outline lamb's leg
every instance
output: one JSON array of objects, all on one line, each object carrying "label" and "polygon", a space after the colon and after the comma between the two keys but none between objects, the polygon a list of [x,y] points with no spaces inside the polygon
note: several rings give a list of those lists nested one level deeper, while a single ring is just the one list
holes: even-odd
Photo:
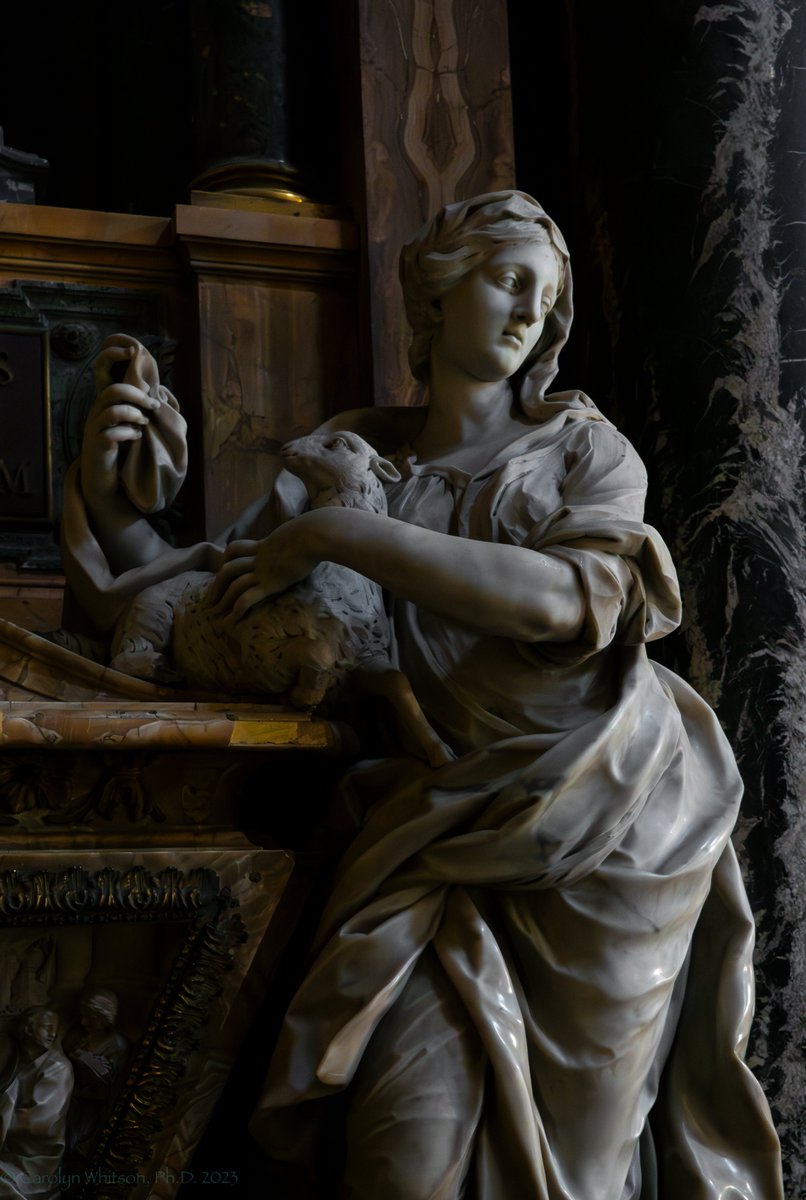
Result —
[{"label": "lamb's leg", "polygon": [[424,758],[434,768],[443,766],[454,760],[455,756],[451,750],[442,740],[428,722],[405,674],[381,660],[365,664],[355,672],[354,677],[360,689],[366,693],[385,697],[393,707],[405,742],[415,756]]},{"label": "lamb's leg", "polygon": [[180,679],[165,652],[170,640],[175,608],[192,590],[212,577],[208,573],[188,572],[169,580],[150,586],[133,599],[118,620],[112,642],[110,666],[115,670],[144,679],[156,679],[162,682],[174,682]]},{"label": "lamb's leg", "polygon": [[301,666],[295,683],[290,693],[289,698],[294,707],[312,711],[320,705],[335,681],[334,667],[337,655],[336,648],[325,641],[315,643],[305,638],[304,656],[307,661]]},{"label": "lamb's leg", "polygon": [[109,665],[112,669],[143,680],[169,684],[180,682],[182,678],[181,674],[175,670],[167,657],[153,648],[146,639],[138,637],[129,640],[127,647],[112,658]]},{"label": "lamb's leg", "polygon": [[294,707],[304,710],[313,710],[321,704],[332,682],[332,676],[325,670],[319,670],[311,666],[304,666],[300,671],[296,682],[289,696],[290,700]]}]

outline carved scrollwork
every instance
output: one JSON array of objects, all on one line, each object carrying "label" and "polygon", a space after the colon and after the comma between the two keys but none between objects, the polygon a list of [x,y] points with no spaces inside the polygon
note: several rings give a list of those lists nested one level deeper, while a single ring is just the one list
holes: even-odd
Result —
[{"label": "carved scrollwork", "polygon": [[165,814],[143,786],[141,777],[145,764],[144,756],[138,755],[115,762],[102,774],[87,798],[85,805],[86,812],[94,811],[109,821],[113,820],[120,814],[127,816],[131,822],[140,822],[149,817],[160,823],[165,821]]},{"label": "carved scrollwork", "polygon": [[79,361],[86,358],[93,350],[100,340],[97,329],[91,324],[81,321],[63,321],[54,325],[50,331],[50,345],[62,358],[73,361]]},{"label": "carved scrollwork", "polygon": [[34,809],[57,809],[64,806],[67,800],[69,772],[65,771],[65,762],[58,763],[42,755],[22,755],[0,759],[0,811],[10,815],[16,815]]},{"label": "carved scrollwork", "polygon": [[94,814],[110,821],[146,822],[150,820],[160,824],[167,819],[155,798],[143,784],[141,776],[146,764],[144,755],[111,755],[96,769],[91,787],[85,782],[73,793],[73,758],[62,755],[57,759],[40,754],[34,755],[14,754],[0,760],[0,826],[18,824],[18,818],[27,813],[41,813],[44,824],[61,826],[87,822]]},{"label": "carved scrollwork", "polygon": [[209,868],[200,868],[185,872],[171,866],[155,873],[139,865],[126,871],[104,868],[92,873],[77,867],[69,867],[61,871],[9,870],[0,872],[0,920],[6,924],[69,913],[80,919],[90,921],[99,913],[122,917],[136,915],[144,917],[168,914],[175,917],[186,918],[204,909],[220,895],[218,876]]},{"label": "carved scrollwork", "polygon": [[177,1101],[177,1091],[192,1052],[197,1049],[199,1032],[208,1019],[211,1004],[222,990],[221,979],[231,965],[231,947],[235,940],[244,940],[243,927],[238,919],[223,908],[216,919],[197,922],[174,966],[171,977],[156,1009],[129,1075],[129,1084],[122,1093],[101,1136],[96,1160],[102,1159],[101,1182],[90,1182],[78,1194],[82,1200],[115,1200],[120,1188],[102,1180],[132,1173],[151,1160],[152,1142],[164,1118]]}]

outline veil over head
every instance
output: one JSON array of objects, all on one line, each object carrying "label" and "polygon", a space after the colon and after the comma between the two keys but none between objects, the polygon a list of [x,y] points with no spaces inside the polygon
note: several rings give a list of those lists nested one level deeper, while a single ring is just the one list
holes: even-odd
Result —
[{"label": "veil over head", "polygon": [[[546,390],[558,372],[558,356],[568,337],[573,315],[572,280],[568,250],[561,231],[535,199],[523,192],[510,190],[484,194],[446,206],[401,250],[400,273],[407,314],[414,334],[408,357],[415,377],[427,380],[427,366],[431,340],[436,326],[439,299],[490,254],[490,243],[509,244],[534,241],[534,225],[541,226],[562,262],[559,292],[537,345],[512,380],[514,394],[525,416],[542,422],[556,407],[546,400]],[[579,404],[585,408],[591,403],[580,394]]]}]

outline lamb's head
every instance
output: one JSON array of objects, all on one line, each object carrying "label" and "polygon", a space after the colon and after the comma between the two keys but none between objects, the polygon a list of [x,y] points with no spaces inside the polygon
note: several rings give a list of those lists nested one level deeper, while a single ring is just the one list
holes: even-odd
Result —
[{"label": "lamb's head", "polygon": [[400,475],[393,464],[379,456],[372,446],[355,433],[343,431],[313,433],[288,443],[281,449],[285,468],[299,478],[305,485],[313,507],[321,507],[326,505],[367,508],[383,513],[386,509],[386,499],[382,484],[399,481]]}]

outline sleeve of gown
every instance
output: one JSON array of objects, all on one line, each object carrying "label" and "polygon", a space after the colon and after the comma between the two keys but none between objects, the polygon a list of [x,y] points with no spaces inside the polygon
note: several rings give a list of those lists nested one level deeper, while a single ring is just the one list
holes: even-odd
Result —
[{"label": "sleeve of gown", "polygon": [[61,549],[73,606],[88,620],[96,633],[110,630],[128,601],[148,586],[174,577],[184,571],[217,571],[221,561],[222,547],[237,538],[263,538],[275,527],[303,510],[307,501],[304,486],[286,471],[279,459],[267,462],[267,493],[246,510],[233,524],[213,541],[171,550],[147,563],[119,575],[115,575],[93,531],[82,493],[79,462],[73,463],[66,476],[64,509],[61,530]]},{"label": "sleeve of gown", "polygon": [[59,1127],[64,1118],[71,1097],[73,1082],[73,1074],[71,1066],[63,1056],[51,1055],[34,1085],[29,1106],[15,1109],[12,1128],[16,1135],[24,1134],[40,1138],[47,1137],[56,1138],[60,1132]]},{"label": "sleeve of gown", "polygon": [[[562,506],[533,523],[522,544],[573,564],[583,589],[586,608],[584,624],[579,640],[572,644],[540,645],[541,654],[559,663],[578,661],[615,641],[629,646],[660,638],[676,628],[680,620],[680,598],[675,570],[668,551],[658,532],[642,520],[647,481],[644,465],[629,443],[606,421],[586,421],[576,426],[566,453],[566,472],[561,485]],[[524,499],[529,509],[528,483]]]},{"label": "sleeve of gown", "polygon": [[275,457],[266,463],[266,493],[241,513],[235,521],[215,538],[218,543],[225,544],[242,538],[261,539],[267,536],[281,524],[306,510],[309,503],[305,486],[299,479],[283,469],[282,460]]},{"label": "sleeve of gown", "polygon": [[[235,539],[262,539],[279,525],[304,511],[309,503],[304,484],[284,469],[281,457],[267,456],[265,464],[265,494],[250,505],[231,525],[216,534],[214,541],[169,551],[148,563],[116,576],[93,531],[82,490],[79,460],[73,463],[65,477],[61,541],[62,557],[68,581],[70,624],[96,636],[112,628],[128,600],[147,587],[190,570],[216,571],[220,565],[222,548]],[[141,345],[124,379],[163,403],[140,442],[129,443],[120,473],[121,486],[136,510],[145,515],[160,511],[173,501],[183,481],[187,467],[186,424],[173,395],[160,384],[156,362]],[[357,410],[327,422],[325,426],[362,429],[369,419],[370,432],[384,433],[384,422],[375,410]]]}]

